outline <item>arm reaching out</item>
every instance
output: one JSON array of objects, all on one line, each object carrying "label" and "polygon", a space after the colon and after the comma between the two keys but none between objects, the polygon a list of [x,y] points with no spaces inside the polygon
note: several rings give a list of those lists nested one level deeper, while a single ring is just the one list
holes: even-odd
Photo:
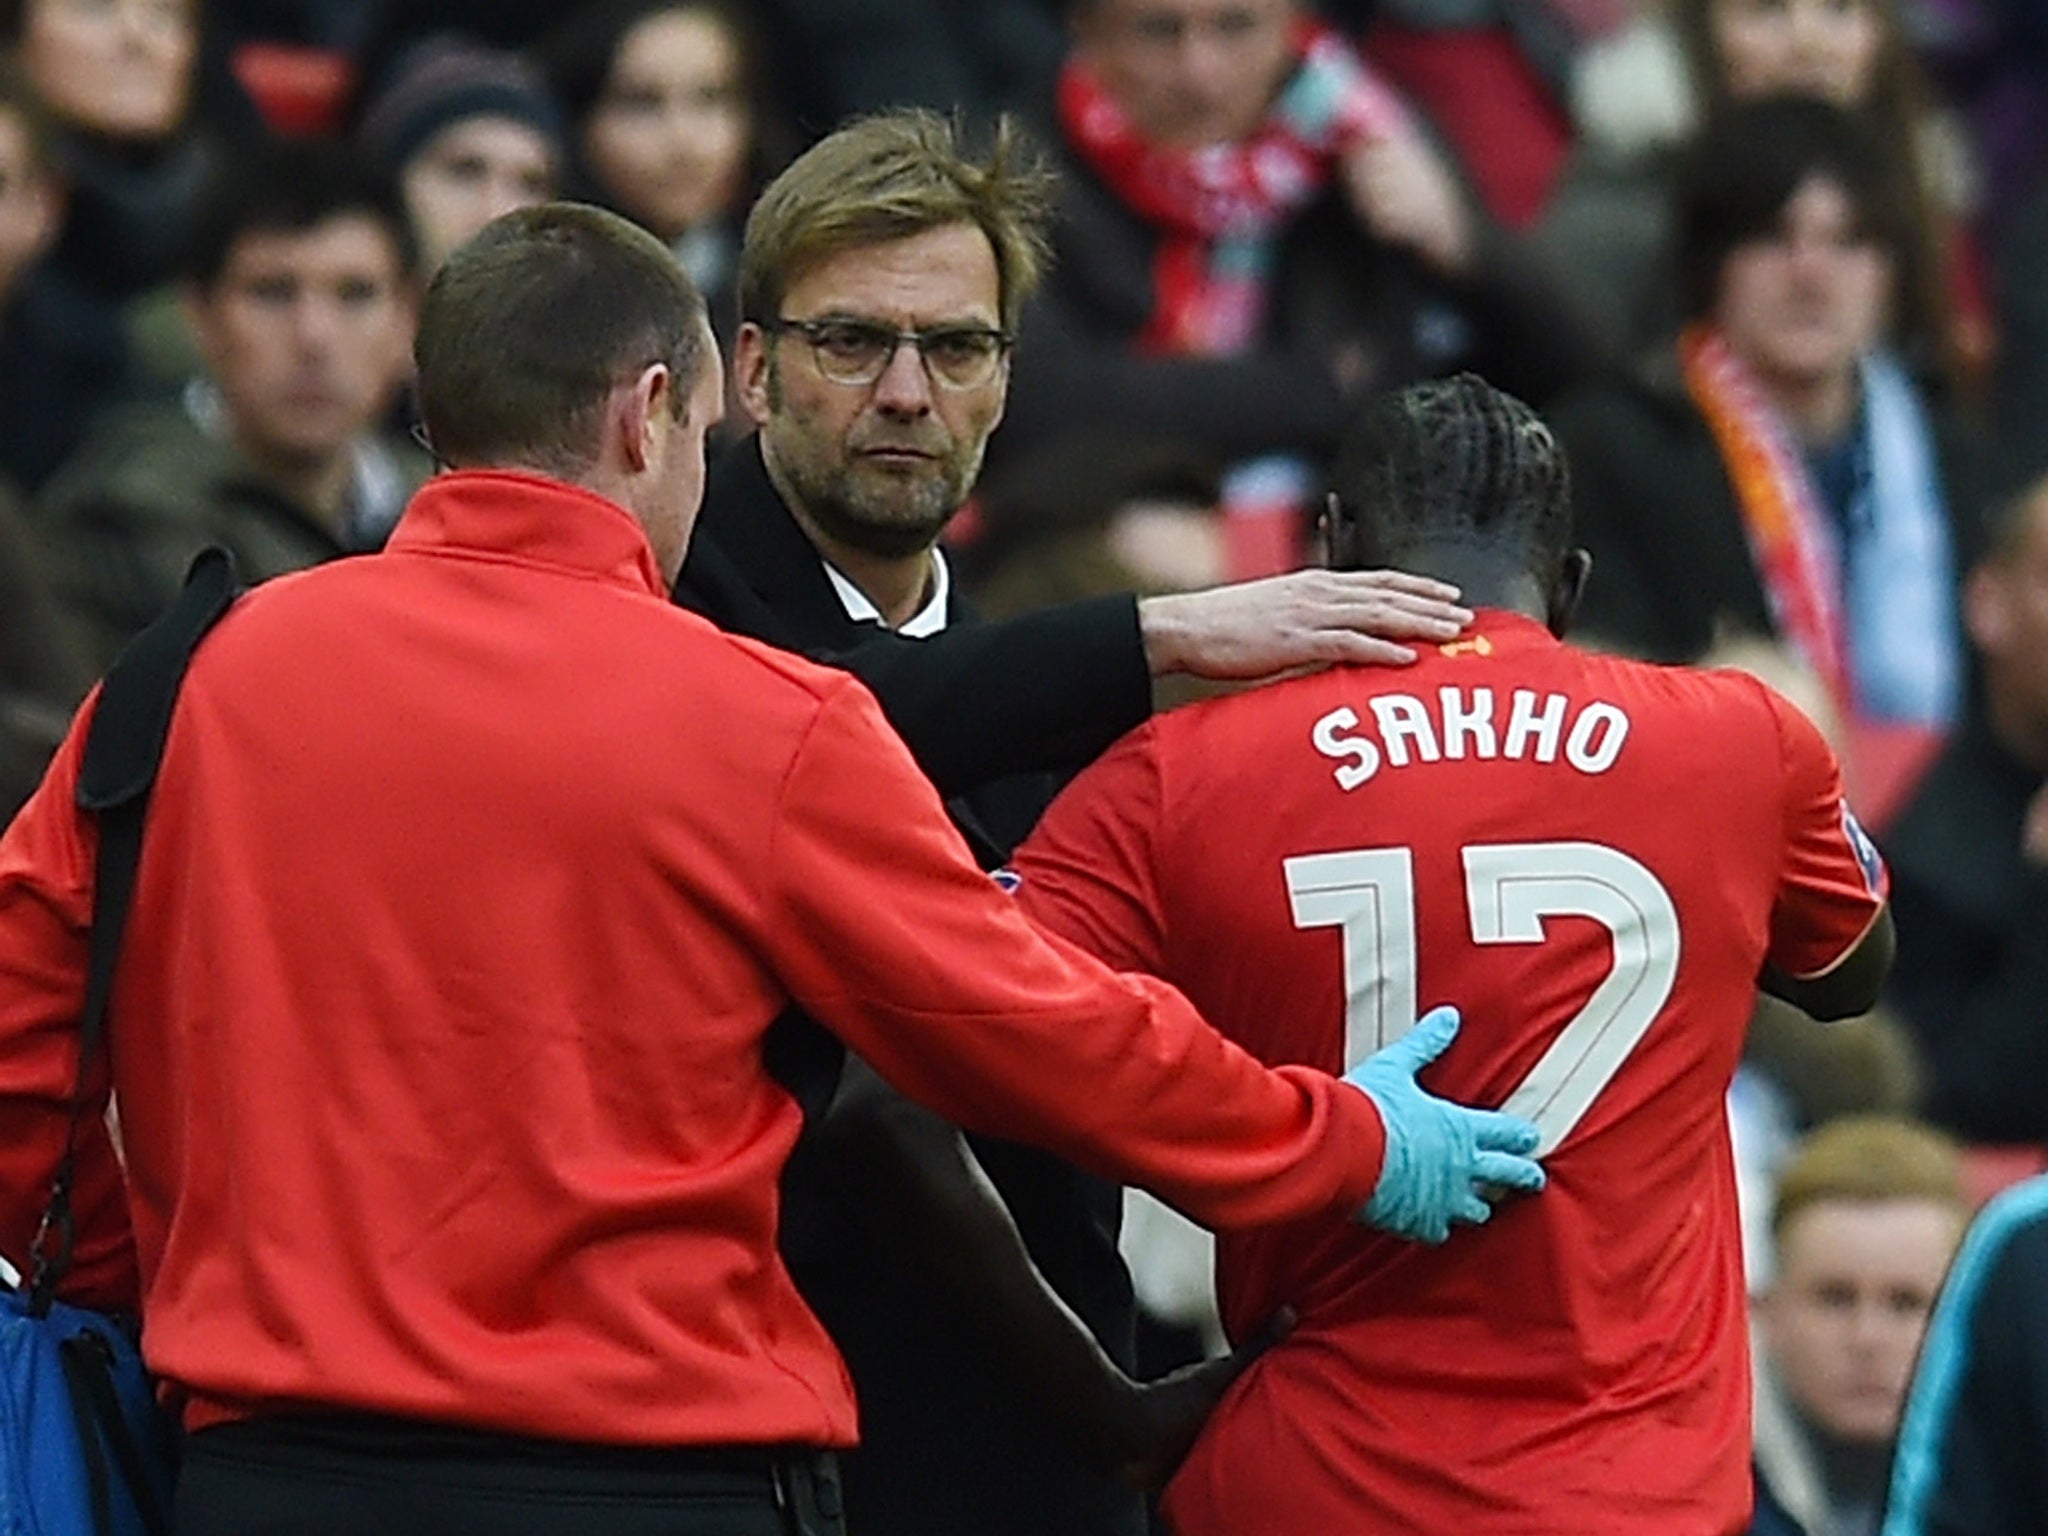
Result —
[{"label": "arm reaching out", "polygon": [[1469,1109],[1432,1096],[1415,1083],[1416,1074],[1448,1048],[1461,1023],[1455,1009],[1437,1008],[1420,1020],[1414,1030],[1352,1069],[1344,1078],[1371,1098],[1382,1114],[1387,1148],[1376,1191],[1357,1219],[1396,1236],[1432,1244],[1445,1242],[1454,1223],[1483,1224],[1491,1215],[1490,1200],[1502,1191],[1536,1192],[1545,1185],[1544,1171],[1528,1154],[1538,1143],[1537,1127],[1519,1118],[1493,1111]]},{"label": "arm reaching out", "polygon": [[1470,611],[1457,605],[1458,589],[1436,580],[1394,571],[1332,572],[1317,569],[1200,591],[1147,598],[1138,603],[1138,616],[1147,665],[1154,676],[1178,672],[1222,680],[1251,680],[1302,667],[1340,663],[1403,665],[1413,662],[1416,654],[1405,642],[1436,643],[1453,639],[1472,618]]},{"label": "arm reaching out", "polygon": [[1281,1318],[1226,1357],[1203,1362],[1157,1381],[1138,1383],[1125,1374],[1036,1268],[1010,1214],[956,1129],[892,1090],[859,1057],[850,1057],[839,1094],[820,1128],[849,1196],[875,1212],[888,1241],[905,1243],[946,1283],[1016,1387],[1032,1401],[1045,1432],[1066,1438],[1099,1469],[1141,1489],[1161,1486],[1178,1465],[1216,1404],[1237,1376],[1285,1329]]}]

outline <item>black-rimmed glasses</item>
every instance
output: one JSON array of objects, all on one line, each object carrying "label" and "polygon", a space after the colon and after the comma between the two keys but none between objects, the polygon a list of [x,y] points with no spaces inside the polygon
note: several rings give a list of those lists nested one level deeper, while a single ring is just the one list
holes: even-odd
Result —
[{"label": "black-rimmed glasses", "polygon": [[990,383],[1014,341],[1009,332],[980,326],[940,326],[905,332],[872,322],[847,319],[797,319],[780,317],[762,324],[769,333],[796,333],[808,343],[821,376],[834,383],[862,386],[873,384],[889,366],[900,347],[907,343],[915,346],[929,379],[937,386],[957,390],[974,389]]}]

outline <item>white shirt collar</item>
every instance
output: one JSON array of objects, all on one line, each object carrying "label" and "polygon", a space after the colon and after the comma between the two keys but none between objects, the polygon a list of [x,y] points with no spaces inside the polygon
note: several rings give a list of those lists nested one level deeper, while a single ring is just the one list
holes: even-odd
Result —
[{"label": "white shirt collar", "polygon": [[[934,546],[931,552],[933,571],[930,596],[920,610],[895,629],[898,634],[914,638],[928,637],[946,628],[950,596],[950,570],[942,551]],[[863,592],[829,562],[821,562],[830,582],[849,618],[857,622],[887,623],[884,617]]]}]

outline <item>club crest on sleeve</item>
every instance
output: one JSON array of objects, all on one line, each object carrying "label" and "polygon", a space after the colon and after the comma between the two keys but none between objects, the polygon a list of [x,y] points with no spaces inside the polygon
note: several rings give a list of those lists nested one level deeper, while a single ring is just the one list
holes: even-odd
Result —
[{"label": "club crest on sleeve", "polygon": [[1846,803],[1842,810],[1842,820],[1844,833],[1869,889],[1873,893],[1881,892],[1885,883],[1885,867],[1881,856],[1874,842],[1860,824]]}]

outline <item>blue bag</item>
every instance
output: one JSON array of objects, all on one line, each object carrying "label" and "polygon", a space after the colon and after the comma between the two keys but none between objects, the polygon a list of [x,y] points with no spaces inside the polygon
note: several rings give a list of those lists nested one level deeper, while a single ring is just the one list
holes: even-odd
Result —
[{"label": "blue bag", "polygon": [[140,853],[143,821],[183,673],[198,642],[232,602],[237,591],[233,563],[225,551],[214,547],[195,559],[179,601],[126,648],[104,681],[87,741],[76,794],[79,806],[98,817],[99,835],[86,988],[79,1029],[79,1056],[66,1143],[32,1254],[34,1276],[26,1285],[8,1264],[0,1284],[0,1536],[168,1536],[177,1431],[157,1403],[133,1334],[121,1321],[55,1299],[71,1265],[74,1229],[71,1201],[81,1123],[87,1118],[89,1066],[105,1042],[105,1014]]},{"label": "blue bag", "polygon": [[173,1462],[171,1436],[129,1332],[107,1316],[52,1300],[39,1316],[27,1287],[0,1290],[0,1466],[0,1533],[10,1536],[167,1536]]}]

